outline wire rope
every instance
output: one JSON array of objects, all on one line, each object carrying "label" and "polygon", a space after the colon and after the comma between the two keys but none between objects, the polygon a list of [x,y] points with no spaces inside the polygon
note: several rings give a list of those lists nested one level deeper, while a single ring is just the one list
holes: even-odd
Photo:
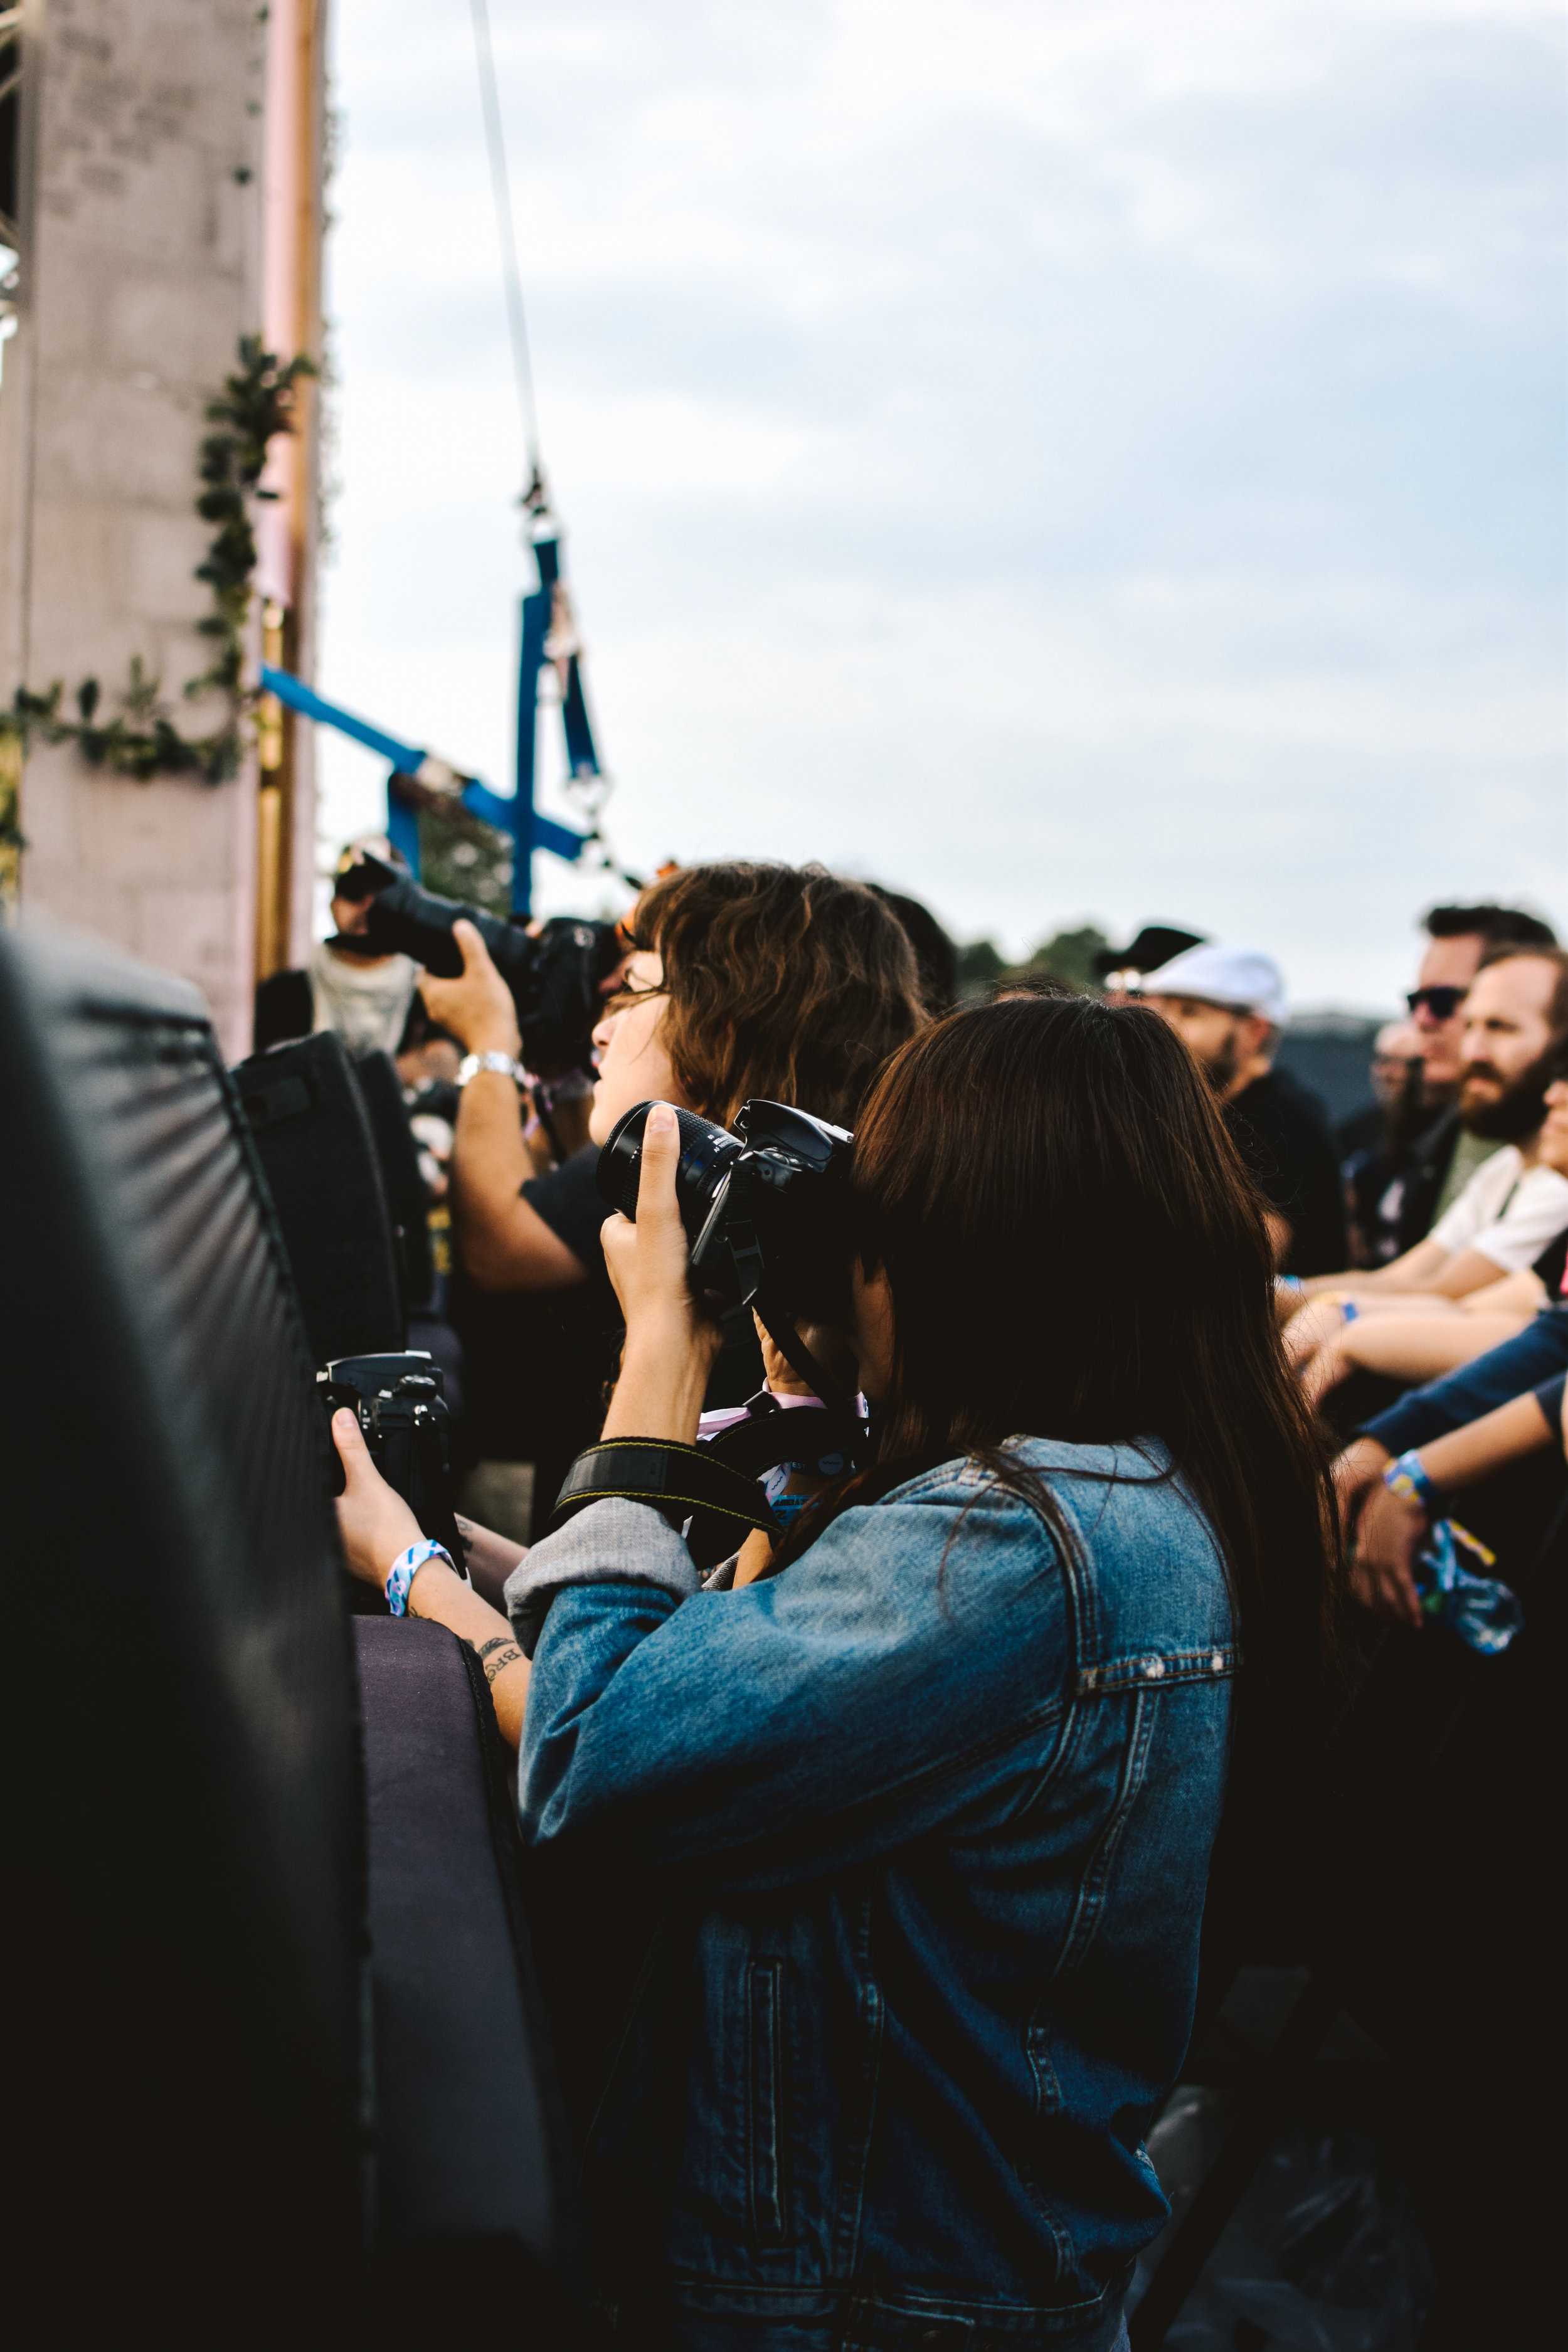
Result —
[{"label": "wire rope", "polygon": [[541,473],[538,422],[530,347],[518,255],[509,173],[490,31],[488,0],[469,0],[492,191],[501,252],[502,274],[513,365],[528,470],[536,481]]}]

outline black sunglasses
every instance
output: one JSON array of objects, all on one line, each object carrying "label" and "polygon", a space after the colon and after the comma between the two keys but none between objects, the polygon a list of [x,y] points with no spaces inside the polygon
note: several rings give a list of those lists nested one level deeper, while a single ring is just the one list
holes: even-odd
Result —
[{"label": "black sunglasses", "polygon": [[1425,1006],[1435,1020],[1441,1022],[1453,1018],[1468,992],[1465,988],[1449,985],[1433,985],[1407,992],[1406,1004],[1413,1014]]}]

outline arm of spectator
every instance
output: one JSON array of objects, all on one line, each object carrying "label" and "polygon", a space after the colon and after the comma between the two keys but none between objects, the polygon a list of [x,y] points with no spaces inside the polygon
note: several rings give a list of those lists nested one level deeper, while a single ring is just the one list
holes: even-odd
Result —
[{"label": "arm of spectator", "polygon": [[[1379,1479],[1362,1509],[1351,1571],[1352,1590],[1368,1609],[1417,1627],[1422,1622],[1414,1579],[1415,1563],[1434,1516],[1420,1501],[1393,1494]],[[1418,1456],[1426,1475],[1444,1496],[1473,1486],[1549,1445],[1556,1434],[1555,1418],[1542,1392],[1531,1391],[1511,1400],[1476,1421],[1422,1445]]]},{"label": "arm of spectator", "polygon": [[[480,1070],[461,1089],[449,1171],[455,1237],[464,1267],[481,1288],[500,1290],[558,1289],[584,1282],[589,1270],[521,1194],[521,1187],[536,1173],[524,1137],[516,1085],[507,1072]],[[473,925],[459,919],[452,929],[465,962],[462,976],[446,980],[425,975],[420,989],[428,1011],[473,1054],[496,1052],[515,1059],[521,1051],[521,1037],[512,997]]]},{"label": "arm of spectator", "polygon": [[1527,1269],[1505,1276],[1473,1292],[1458,1302],[1459,1312],[1477,1315],[1506,1315],[1521,1323],[1551,1302],[1546,1286],[1533,1270]]},{"label": "arm of spectator", "polygon": [[[1517,1334],[1526,1318],[1521,1315],[1469,1315],[1448,1304],[1446,1311],[1401,1314],[1393,1301],[1383,1302],[1396,1311],[1362,1315],[1325,1339],[1302,1367],[1301,1382],[1310,1402],[1319,1402],[1354,1371],[1361,1370],[1412,1384],[1425,1383],[1442,1377]],[[1412,1298],[1412,1308],[1442,1307],[1445,1302]]]},{"label": "arm of spectator", "polygon": [[[510,1622],[442,1561],[428,1560],[416,1571],[405,1603],[410,1613],[444,1625],[474,1650],[483,1665],[501,1736],[515,1751],[520,1743],[531,1667],[512,1638]],[[348,1568],[359,1580],[383,1591],[394,1560],[423,1534],[410,1507],[374,1468],[354,1414],[344,1408],[332,1416],[332,1434],[344,1472],[344,1491],[337,1504],[338,1521]]]},{"label": "arm of spectator", "polygon": [[[1291,1307],[1326,1294],[1370,1297],[1387,1292],[1435,1290],[1440,1286],[1436,1278],[1449,1262],[1450,1251],[1428,1238],[1386,1265],[1369,1272],[1346,1271],[1305,1278]],[[1490,1266],[1490,1278],[1497,1278],[1498,1267]]]},{"label": "arm of spectator", "polygon": [[1467,1248],[1449,1255],[1445,1265],[1424,1287],[1454,1301],[1498,1285],[1500,1269],[1497,1261],[1479,1248]]}]

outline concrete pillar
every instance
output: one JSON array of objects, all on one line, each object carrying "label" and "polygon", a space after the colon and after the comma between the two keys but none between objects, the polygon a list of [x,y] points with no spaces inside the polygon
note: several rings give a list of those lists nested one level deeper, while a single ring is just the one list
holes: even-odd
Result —
[{"label": "concrete pillar", "polygon": [[[194,512],[205,407],[235,363],[239,337],[262,328],[261,185],[268,14],[255,0],[30,0],[25,19],[23,265],[18,331],[9,346],[0,402],[0,532],[11,544],[0,582],[0,693],[96,677],[110,698],[139,655],[184,731],[205,731],[222,719],[222,701],[186,701],[182,689],[212,658],[195,625],[212,610],[208,587],[193,576],[213,532]],[[144,783],[89,770],[69,746],[31,750],[22,782],[22,910],[46,909],[193,979],[205,992],[230,1055],[247,1049],[254,959],[257,774],[250,752],[236,780],[216,786],[170,777]]]}]

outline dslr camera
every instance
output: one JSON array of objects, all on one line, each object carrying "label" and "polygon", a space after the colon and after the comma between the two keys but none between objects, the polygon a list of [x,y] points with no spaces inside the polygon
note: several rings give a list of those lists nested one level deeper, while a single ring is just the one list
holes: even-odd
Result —
[{"label": "dslr camera", "polygon": [[[853,1137],[848,1131],[792,1107],[757,1098],[742,1106],[734,1133],[681,1108],[677,1109],[680,1145],[676,1196],[689,1241],[693,1287],[719,1315],[753,1306],[772,1332],[772,1317],[842,1325],[849,1311],[848,1271],[852,1252],[849,1178]],[[620,1118],[601,1151],[596,1178],[603,1199],[635,1221],[644,1132],[652,1103],[644,1101]]]},{"label": "dslr camera", "polygon": [[[407,1502],[426,1536],[445,1546],[461,1573],[466,1551],[456,1523],[450,1443],[450,1416],[444,1398],[442,1372],[426,1351],[412,1350],[335,1359],[317,1372],[317,1391],[328,1417],[343,1406],[355,1412],[367,1449],[382,1475]],[[342,1491],[340,1470],[336,1491]]]},{"label": "dslr camera", "polygon": [[513,997],[522,1039],[522,1057],[530,1070],[551,1076],[591,1065],[591,1033],[601,1013],[601,984],[616,969],[624,952],[616,924],[562,917],[546,922],[537,935],[472,907],[432,894],[368,853],[335,882],[337,896],[368,906],[365,944],[375,952],[405,952],[437,977],[457,977],[462,971],[461,954],[451,931],[459,917],[474,924]]}]

